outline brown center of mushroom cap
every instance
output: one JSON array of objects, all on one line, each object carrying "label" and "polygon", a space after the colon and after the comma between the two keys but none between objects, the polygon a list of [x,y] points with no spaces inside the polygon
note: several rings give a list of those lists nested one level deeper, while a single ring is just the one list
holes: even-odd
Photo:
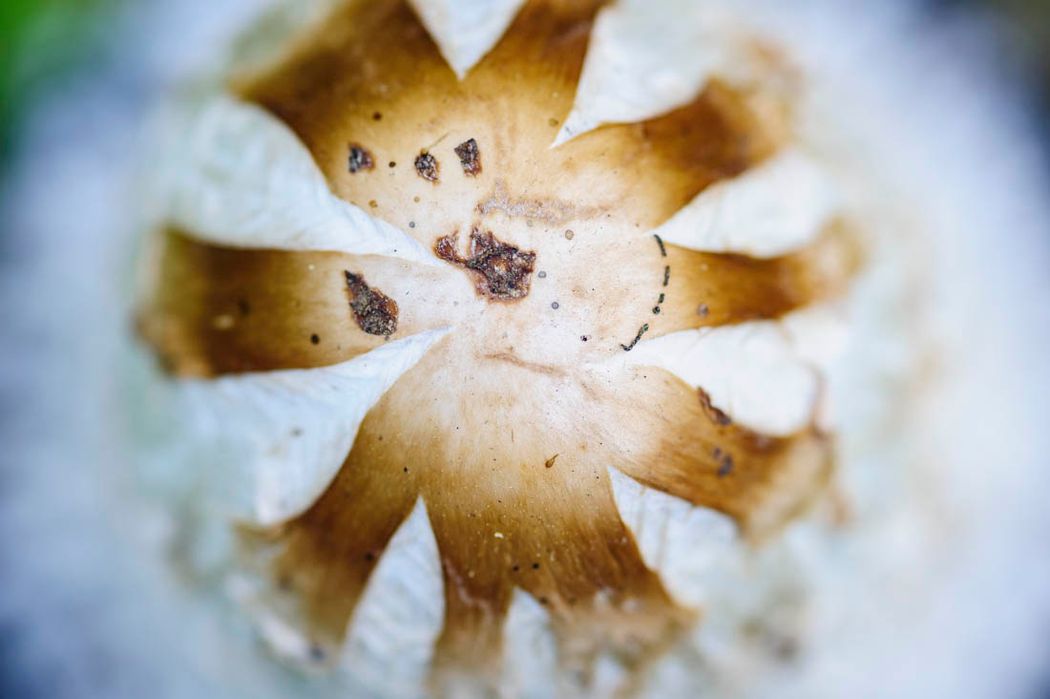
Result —
[{"label": "brown center of mushroom cap", "polygon": [[[379,553],[420,496],[426,505],[441,553],[446,587],[445,627],[438,645],[437,666],[483,665],[500,648],[500,633],[512,590],[519,586],[547,604],[561,642],[585,659],[606,648],[637,664],[652,656],[694,617],[671,600],[617,515],[606,470],[612,465],[647,485],[731,515],[749,532],[766,531],[798,511],[829,472],[828,443],[815,429],[776,439],[735,425],[680,379],[660,369],[630,369],[611,361],[646,339],[682,330],[773,318],[841,291],[850,270],[842,234],[832,229],[807,248],[771,259],[694,251],[662,242],[652,231],[713,182],[738,175],[769,157],[782,145],[783,125],[754,108],[755,95],[714,81],[688,105],[646,122],[604,127],[556,148],[550,147],[572,104],[597,3],[529,2],[500,43],[463,81],[458,81],[409,7],[398,0],[349,2],[277,66],[238,85],[239,92],[286,123],[308,147],[336,195],[406,232],[435,255],[433,267],[374,256],[225,249],[193,241],[191,232],[170,234],[154,302],[144,315],[143,330],[177,373],[202,375],[331,365],[432,327],[452,329],[369,412],[343,469],[326,493],[306,513],[262,537],[280,547],[273,572],[295,596],[308,634],[319,643],[338,643]],[[214,323],[228,313],[236,322]]]}]

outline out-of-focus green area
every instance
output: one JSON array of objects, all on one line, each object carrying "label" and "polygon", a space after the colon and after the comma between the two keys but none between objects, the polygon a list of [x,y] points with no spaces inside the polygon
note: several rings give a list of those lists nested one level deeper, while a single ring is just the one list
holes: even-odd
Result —
[{"label": "out-of-focus green area", "polygon": [[0,0],[0,167],[10,154],[13,139],[18,130],[24,111],[23,107],[44,89],[61,81],[74,66],[90,64],[104,46],[105,20],[123,0]]}]

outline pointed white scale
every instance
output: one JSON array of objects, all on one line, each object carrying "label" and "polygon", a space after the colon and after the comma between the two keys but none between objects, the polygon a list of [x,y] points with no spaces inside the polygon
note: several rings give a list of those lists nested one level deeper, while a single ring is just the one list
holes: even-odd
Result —
[{"label": "pointed white scale", "polygon": [[701,607],[705,600],[705,588],[715,570],[719,557],[729,550],[736,539],[736,526],[729,517],[710,509],[693,505],[686,501],[643,485],[611,467],[609,471],[614,496],[621,518],[634,536],[646,565],[657,573],[674,598],[685,605]]},{"label": "pointed white scale", "polygon": [[838,193],[825,170],[799,150],[791,149],[775,155],[768,161],[733,178],[716,183],[704,190],[666,222],[653,231],[667,242],[699,251],[740,253],[758,257],[769,257],[788,253],[813,241],[837,212],[841,203]]},{"label": "pointed white scale", "polygon": [[460,79],[497,44],[524,3],[524,0],[410,0],[411,5],[438,46],[444,58]]},{"label": "pointed white scale", "polygon": [[[789,435],[809,425],[812,421],[821,387],[818,373],[808,358],[800,352],[799,341],[781,321],[757,321],[730,326],[681,331],[641,342],[621,360],[633,366],[655,366],[669,371],[694,388],[701,388],[708,393],[714,405],[725,412],[738,423],[770,435]],[[819,324],[815,322],[808,326],[798,326],[800,330],[815,332]]]},{"label": "pointed white scale", "polygon": [[432,254],[398,228],[379,220],[334,195],[308,150],[286,125],[261,108],[224,96],[215,96],[193,110],[175,117],[171,126],[168,161],[174,164],[162,191],[166,220],[199,239],[226,246],[294,250],[327,250],[358,254],[386,255],[436,265]]},{"label": "pointed white scale", "polygon": [[738,72],[744,63],[739,54],[740,41],[736,30],[725,13],[712,5],[691,0],[622,0],[600,11],[592,33],[573,108],[555,141],[556,146],[604,124],[638,122],[665,113],[694,99],[713,75],[730,76]]},{"label": "pointed white scale", "polygon": [[342,669],[367,686],[375,687],[400,696],[410,696],[423,685],[429,669],[435,643],[442,629],[444,614],[443,582],[439,552],[423,501],[419,500],[410,515],[397,531],[380,558],[352,618],[343,657]]},{"label": "pointed white scale", "polygon": [[531,699],[539,699],[550,694],[552,681],[559,678],[556,653],[557,643],[550,625],[550,616],[547,611],[536,599],[520,588],[515,588],[508,612],[503,634],[506,649],[504,657],[513,658],[513,662],[508,662],[502,685],[503,695],[510,697],[521,697]]},{"label": "pointed white scale", "polygon": [[447,330],[441,329],[421,333],[383,346],[347,362],[324,368],[279,371],[176,382],[176,397],[183,402],[180,414],[187,416],[187,432],[194,435],[194,443],[208,446],[197,463],[213,505],[227,516],[262,525],[277,524],[303,511],[323,492],[346,459],[365,414],[407,369],[411,368]]}]

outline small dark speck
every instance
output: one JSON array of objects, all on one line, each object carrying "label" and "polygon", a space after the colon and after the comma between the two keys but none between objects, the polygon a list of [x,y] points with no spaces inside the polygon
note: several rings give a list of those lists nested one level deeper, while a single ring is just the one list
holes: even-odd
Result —
[{"label": "small dark speck", "polygon": [[728,454],[725,454],[722,459],[717,474],[719,478],[725,477],[731,474],[734,466],[734,462],[732,456]]},{"label": "small dark speck", "polygon": [[406,467],[404,467],[403,470],[404,473],[408,473],[409,471],[410,470]]},{"label": "small dark speck", "polygon": [[580,341],[586,342],[590,339],[588,335],[582,335],[580,339],[582,340]]},{"label": "small dark speck", "polygon": [[548,598],[544,597],[540,597],[539,599],[539,603],[544,606],[548,605],[550,603],[549,602]]},{"label": "small dark speck", "polygon": [[419,203],[420,202],[420,198],[419,196],[415,196],[414,195],[413,200],[415,203]]},{"label": "small dark speck", "polygon": [[378,121],[382,120],[382,114],[379,112],[375,112],[372,116],[373,120]]},{"label": "small dark speck", "polygon": [[547,274],[546,271],[539,271],[537,276],[539,277],[537,278],[546,278]]},{"label": "small dark speck", "polygon": [[533,570],[538,570],[540,567],[540,563],[537,562],[533,562],[531,566]]},{"label": "small dark speck", "polygon": [[668,286],[670,275],[670,266],[665,266],[664,272],[663,285],[664,287]]},{"label": "small dark speck", "polygon": [[379,206],[378,205],[377,201],[373,199],[369,201],[369,207],[372,208],[376,208]]},{"label": "small dark speck", "polygon": [[661,309],[659,305],[653,307],[652,312],[655,315],[659,315],[661,311]]},{"label": "small dark speck", "polygon": [[551,308],[556,310],[559,309],[560,305],[559,303],[555,301],[551,304]]},{"label": "small dark speck", "polygon": [[559,121],[558,119],[552,117],[548,119],[549,126],[554,127],[558,126],[560,122]]},{"label": "small dark speck", "polygon": [[293,429],[291,433],[293,437],[297,437],[302,436],[303,432],[303,429],[297,427]]},{"label": "small dark speck", "polygon": [[395,161],[391,161],[388,163],[388,167],[393,168],[395,168],[397,164]]},{"label": "small dark speck", "polygon": [[706,317],[709,313],[709,309],[707,304],[700,304],[697,310],[697,314],[702,317]]},{"label": "small dark speck", "polygon": [[567,240],[572,240],[574,237],[574,231],[570,230],[566,230],[564,235]]},{"label": "small dark speck", "polygon": [[520,566],[518,565],[514,565],[512,568],[512,572],[514,572],[516,573],[520,571]]},{"label": "small dark speck", "polygon": [[366,561],[371,562],[375,561],[375,554],[371,552],[366,552],[364,557]]},{"label": "small dark speck", "polygon": [[316,644],[311,644],[309,650],[309,655],[312,660],[319,662],[324,660],[326,656],[325,652],[323,648]]},{"label": "small dark speck", "polygon": [[320,342],[320,336],[317,334],[312,334],[310,338],[311,343],[314,345],[318,345]]}]

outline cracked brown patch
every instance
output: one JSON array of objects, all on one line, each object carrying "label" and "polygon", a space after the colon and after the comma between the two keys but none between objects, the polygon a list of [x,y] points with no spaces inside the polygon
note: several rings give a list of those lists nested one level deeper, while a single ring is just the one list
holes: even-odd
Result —
[{"label": "cracked brown patch", "polygon": [[369,286],[361,275],[345,271],[345,278],[350,297],[350,306],[353,311],[355,319],[359,327],[370,335],[378,335],[388,338],[397,330],[399,310],[397,303],[380,291]]},{"label": "cracked brown patch", "polygon": [[414,161],[414,166],[417,173],[420,177],[430,182],[435,183],[439,181],[439,164],[437,160],[431,153],[424,151],[417,156]]},{"label": "cracked brown patch", "polygon": [[435,242],[434,251],[439,258],[468,270],[474,276],[478,293],[497,301],[512,301],[522,299],[528,295],[536,256],[534,252],[524,252],[513,246],[496,239],[490,230],[482,233],[475,228],[470,235],[469,257],[462,258],[457,251],[458,234],[453,234],[442,237]]},{"label": "cracked brown patch", "polygon": [[482,169],[480,150],[476,140],[471,138],[455,147],[454,151],[459,158],[464,173],[469,176],[474,177],[478,175]]}]

